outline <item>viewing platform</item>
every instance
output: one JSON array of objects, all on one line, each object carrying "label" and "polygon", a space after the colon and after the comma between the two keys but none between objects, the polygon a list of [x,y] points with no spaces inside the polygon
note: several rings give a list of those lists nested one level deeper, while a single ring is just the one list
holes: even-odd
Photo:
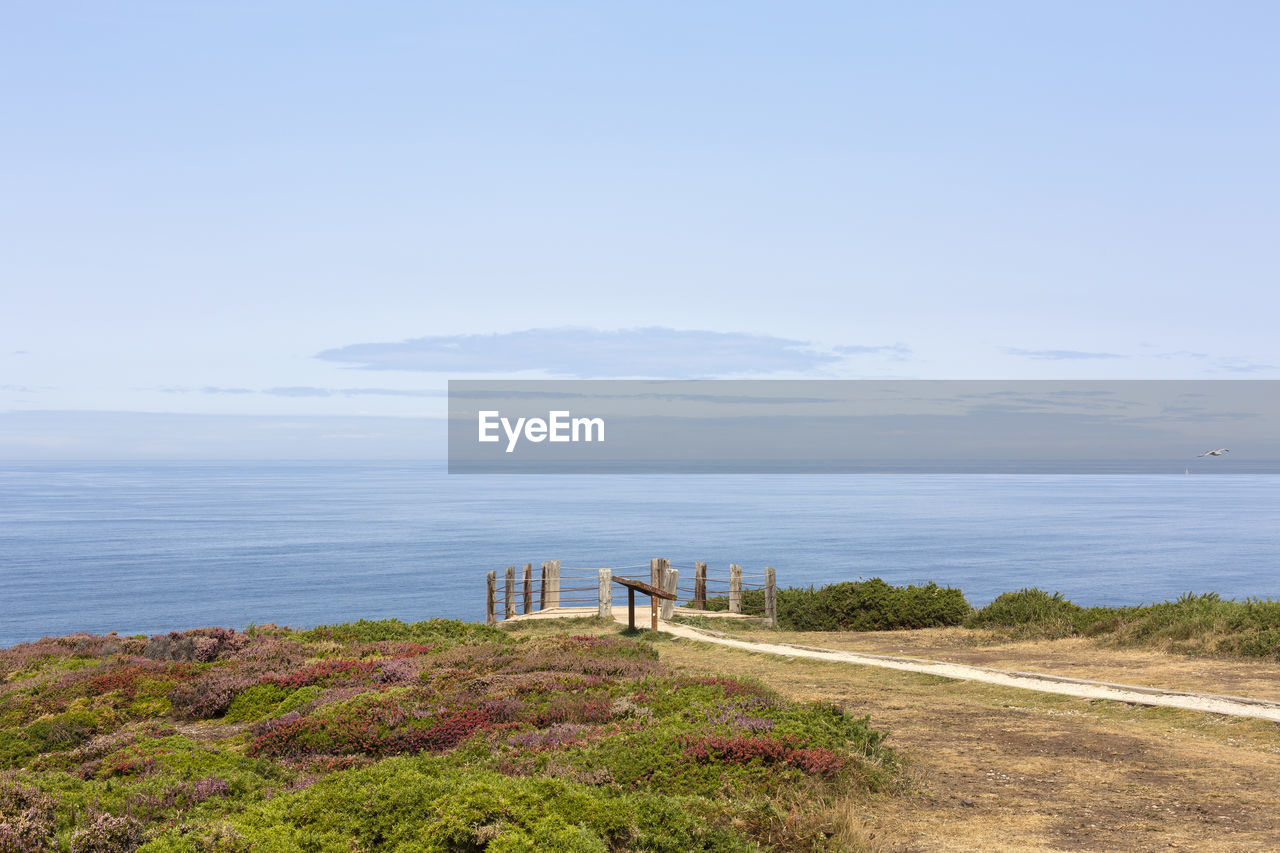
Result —
[{"label": "viewing platform", "polygon": [[[650,627],[656,630],[660,621],[668,621],[677,615],[757,621],[776,627],[776,571],[771,567],[746,572],[737,564],[730,564],[724,574],[709,573],[707,563],[700,561],[675,566],[666,558],[652,558],[649,563],[614,567],[562,567],[560,560],[544,561],[535,579],[532,563],[525,563],[518,576],[516,566],[507,566],[499,602],[499,582],[497,570],[486,573],[486,624],[536,618],[578,618],[590,616],[613,619],[636,627],[635,595],[649,597]],[[761,591],[764,601],[764,616],[749,616],[742,613],[745,593]],[[627,606],[614,605],[614,584],[627,589]],[[708,598],[725,598],[726,610],[707,610]],[[681,568],[687,572],[685,582],[681,584]],[[639,577],[647,567],[648,578]]]}]

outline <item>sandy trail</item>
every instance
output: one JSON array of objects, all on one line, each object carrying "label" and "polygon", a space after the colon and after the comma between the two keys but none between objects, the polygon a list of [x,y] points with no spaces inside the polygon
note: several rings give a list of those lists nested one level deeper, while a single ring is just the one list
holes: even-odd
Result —
[{"label": "sandy trail", "polygon": [[[774,643],[739,639],[717,632],[662,620],[658,627],[665,633],[687,639],[776,656],[880,667],[1082,698],[1111,700],[1133,704],[1167,707],[1280,722],[1280,702],[1264,699],[1165,689],[1056,675],[917,658],[885,655],[778,642]],[[505,621],[595,615],[596,608],[558,608],[510,618]],[[648,627],[649,609],[637,607],[637,625]],[[627,607],[614,606],[614,620],[627,624]]]},{"label": "sandy trail", "polygon": [[716,632],[663,621],[659,629],[674,636],[771,655],[874,666],[1083,698],[1111,700],[1134,704],[1169,707],[1280,722],[1280,702],[1249,698],[1169,690],[1067,677],[913,658],[880,655],[782,643],[765,643],[736,639]]}]

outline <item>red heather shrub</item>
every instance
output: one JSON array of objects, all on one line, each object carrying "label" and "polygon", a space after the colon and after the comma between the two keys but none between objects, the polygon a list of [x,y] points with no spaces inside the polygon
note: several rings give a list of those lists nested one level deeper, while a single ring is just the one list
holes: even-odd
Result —
[{"label": "red heather shrub", "polygon": [[717,676],[707,677],[683,677],[678,680],[678,685],[700,685],[720,687],[727,698],[742,696],[757,696],[768,701],[773,699],[772,691],[765,687],[733,678]]},{"label": "red heather shrub", "polygon": [[791,758],[792,763],[807,774],[819,776],[826,778],[833,778],[848,766],[848,759],[839,753],[826,748],[805,748],[797,751]]},{"label": "red heather shrub", "polygon": [[687,757],[702,764],[716,763],[747,764],[758,762],[765,765],[785,764],[810,774],[832,779],[847,766],[847,758],[826,748],[803,748],[796,737],[777,738],[757,737],[683,737],[682,742]]},{"label": "red heather shrub", "polygon": [[134,776],[138,777],[147,776],[155,772],[157,765],[154,757],[145,756],[134,753],[126,752],[106,758],[100,762],[94,771],[93,778],[106,778],[114,776]]},{"label": "red heather shrub", "polygon": [[338,659],[320,661],[302,669],[286,675],[267,676],[263,681],[282,687],[294,689],[312,684],[321,683],[329,684],[341,680],[355,680],[367,678],[378,668],[378,663],[371,661],[365,661]]},{"label": "red heather shrub", "polygon": [[189,664],[165,663],[136,659],[130,662],[119,660],[65,674],[51,687],[42,691],[36,699],[37,706],[45,713],[54,713],[65,708],[72,699],[83,696],[99,696],[111,693],[118,693],[125,704],[134,700],[138,692],[140,679],[156,679],[174,682],[182,682],[198,676],[198,671]]},{"label": "red heather shrub", "polygon": [[534,714],[533,723],[540,728],[566,723],[582,723],[586,724],[607,722],[613,715],[613,702],[607,697],[585,697],[568,694],[555,694],[551,698],[547,706]]},{"label": "red heather shrub", "polygon": [[486,710],[480,709],[444,710],[423,726],[402,709],[391,710],[374,703],[342,710],[345,715],[330,719],[302,717],[292,713],[254,728],[256,736],[249,749],[250,754],[258,756],[299,758],[310,755],[362,753],[377,757],[424,751],[441,751],[451,748],[475,733],[497,724]]},{"label": "red heather shrub", "polygon": [[89,695],[99,695],[118,691],[126,700],[131,701],[136,695],[138,678],[153,674],[153,672],[142,666],[129,666],[110,670],[99,674],[90,676],[86,686]]},{"label": "red heather shrub", "polygon": [[332,752],[332,745],[325,731],[325,722],[311,717],[301,717],[295,713],[291,713],[255,728],[256,736],[249,748],[249,754],[256,756],[279,757],[296,757],[314,753]]},{"label": "red heather shrub", "polygon": [[449,712],[438,717],[430,728],[413,728],[395,732],[386,741],[382,754],[390,754],[425,751],[442,751],[450,748],[491,724],[489,714],[480,709]]}]

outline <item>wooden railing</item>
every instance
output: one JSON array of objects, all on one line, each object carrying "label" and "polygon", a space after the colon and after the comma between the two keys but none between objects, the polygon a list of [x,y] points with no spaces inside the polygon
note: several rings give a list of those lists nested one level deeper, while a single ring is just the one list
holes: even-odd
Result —
[{"label": "wooden railing", "polygon": [[[612,582],[626,580],[643,583],[636,575],[646,567],[642,564],[613,567],[563,567],[560,560],[543,561],[536,579],[532,563],[525,563],[520,573],[514,565],[506,567],[502,588],[502,618],[549,610],[596,607],[598,615],[612,619]],[[700,561],[673,567],[669,559],[655,558],[649,561],[648,585],[667,594],[660,596],[659,615],[665,621],[673,616],[677,600],[685,598],[693,609],[705,610],[708,597],[727,596],[729,613],[742,614],[743,592],[755,589],[764,590],[766,620],[776,627],[776,571],[768,565],[759,571],[745,571],[737,564],[730,564],[724,574],[709,574],[707,563]],[[498,597],[499,573],[490,570],[486,577],[486,624],[495,624],[499,619]],[[692,572],[692,583],[680,584],[681,569]]]}]

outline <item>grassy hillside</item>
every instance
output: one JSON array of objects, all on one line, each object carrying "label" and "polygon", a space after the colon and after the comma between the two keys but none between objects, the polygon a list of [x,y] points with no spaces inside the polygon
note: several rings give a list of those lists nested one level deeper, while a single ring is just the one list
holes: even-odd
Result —
[{"label": "grassy hillside", "polygon": [[270,626],[242,633],[214,628],[152,638],[75,635],[0,650],[0,851],[535,851],[719,851],[844,849],[833,816],[853,792],[882,788],[896,777],[894,756],[867,721],[830,705],[794,703],[747,679],[672,674],[661,664],[648,634],[636,639],[595,624],[585,633],[514,632],[434,619],[422,623],[364,622],[295,632]]},{"label": "grassy hillside", "polygon": [[1189,654],[1280,659],[1280,601],[1250,599],[1243,601],[1225,600],[1213,593],[1198,595],[1188,593],[1173,601],[1130,607],[1082,607],[1057,594],[1032,588],[1004,594],[966,619],[964,625],[1017,639],[1041,638],[1050,639],[1074,636],[1090,637],[1119,646],[1142,646]]}]

